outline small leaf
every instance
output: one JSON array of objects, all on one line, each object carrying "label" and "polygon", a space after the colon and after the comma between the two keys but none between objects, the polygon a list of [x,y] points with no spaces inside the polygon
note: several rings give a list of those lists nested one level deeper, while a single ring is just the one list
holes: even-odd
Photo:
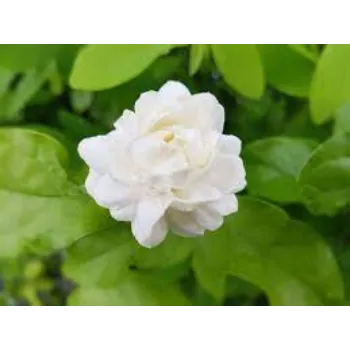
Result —
[{"label": "small leaf", "polygon": [[284,137],[274,137],[256,141],[246,146],[243,153],[243,158],[245,163],[247,174],[248,191],[253,195],[265,197],[271,200],[284,203],[297,202],[301,200],[301,194],[296,180],[303,166],[317,145],[315,141],[304,139],[296,139]]},{"label": "small leaf", "polygon": [[51,70],[48,76],[48,82],[50,91],[52,95],[57,96],[62,94],[64,88],[62,78],[61,78],[57,63],[53,61],[51,68]]},{"label": "small leaf", "polygon": [[73,90],[70,95],[70,100],[73,110],[77,113],[82,113],[89,109],[90,108],[93,101],[94,96],[92,92],[86,91]]},{"label": "small leaf", "polygon": [[336,213],[350,204],[350,138],[349,134],[337,134],[318,147],[306,164],[300,175],[299,182],[301,187],[305,202],[311,212],[315,214],[335,215]]},{"label": "small leaf", "polygon": [[74,65],[70,80],[70,84],[72,88],[82,90],[101,90],[110,88],[119,85],[130,80],[138,75],[154,62],[159,57],[168,53],[173,46],[168,44],[136,45],[126,45],[89,45],[83,48],[79,53]]},{"label": "small leaf", "polygon": [[206,44],[194,44],[192,45],[191,46],[190,53],[189,74],[192,75],[196,74],[199,70],[204,59],[205,59],[206,55],[209,50],[209,46]]},{"label": "small leaf", "polygon": [[23,44],[19,45],[18,44],[12,45],[2,44],[4,45],[0,45],[0,66],[11,70],[15,72],[22,72],[36,67],[40,67],[45,65],[57,56],[64,45],[55,45],[33,44],[27,45]]},{"label": "small leaf", "polygon": [[254,99],[259,99],[263,94],[265,86],[263,68],[260,59],[259,53],[255,45],[212,45],[213,54],[217,66],[227,84],[244,96]]},{"label": "small leaf", "polygon": [[294,50],[287,45],[266,44],[258,46],[263,64],[267,82],[280,91],[292,96],[301,97],[307,97],[309,93],[312,76],[315,69],[315,63],[309,59]]},{"label": "small leaf", "polygon": [[310,106],[312,114],[312,119],[315,123],[319,124],[323,123],[331,118],[334,112],[346,102],[350,100],[350,71],[348,68],[350,57],[350,45],[327,45],[322,54],[317,66],[315,74],[313,78],[310,99]]}]

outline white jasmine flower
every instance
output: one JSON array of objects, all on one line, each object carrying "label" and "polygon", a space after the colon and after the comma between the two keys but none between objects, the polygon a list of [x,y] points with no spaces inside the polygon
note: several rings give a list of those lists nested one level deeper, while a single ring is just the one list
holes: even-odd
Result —
[{"label": "white jasmine flower", "polygon": [[154,247],[163,241],[170,228],[179,235],[194,236],[204,235],[205,230],[215,231],[223,224],[223,217],[237,211],[238,206],[235,194],[245,187],[245,170],[240,156],[241,141],[233,135],[223,135],[224,109],[211,93],[201,93],[192,95],[182,83],[169,81],[158,92],[150,91],[142,94],[135,104],[134,111],[126,110],[116,122],[114,130],[105,135],[88,138],[81,141],[78,149],[80,155],[91,169],[85,183],[87,191],[99,205],[108,208],[113,218],[122,221],[131,221],[133,234],[138,242],[145,247]]}]

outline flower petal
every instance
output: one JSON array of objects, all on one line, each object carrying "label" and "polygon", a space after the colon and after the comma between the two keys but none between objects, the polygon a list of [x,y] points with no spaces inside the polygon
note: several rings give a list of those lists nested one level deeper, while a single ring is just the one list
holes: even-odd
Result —
[{"label": "flower petal", "polygon": [[186,117],[187,121],[185,120],[186,123],[190,123],[192,127],[203,130],[209,129],[210,130],[215,130],[221,133],[223,130],[225,114],[224,109],[215,97],[215,96],[209,93],[200,93],[191,96],[184,104],[183,109],[183,113]]},{"label": "flower petal", "polygon": [[110,209],[111,216],[115,219],[119,221],[131,221],[134,219],[136,212],[136,206],[133,202],[133,204],[123,207],[118,208],[114,208]]},{"label": "flower petal", "polygon": [[204,176],[203,182],[207,182],[224,193],[237,192],[241,190],[245,187],[246,183],[245,178],[245,171],[243,163],[241,158],[237,156],[230,156],[226,155],[218,154],[215,158],[208,172]]},{"label": "flower petal", "polygon": [[107,174],[100,176],[96,179],[90,177],[89,183],[88,184],[89,188],[89,192],[100,206],[108,208],[119,205],[125,206],[129,204],[131,199],[130,196],[130,189],[119,182],[114,180]]},{"label": "flower petal", "polygon": [[177,234],[181,236],[199,236],[204,234],[204,228],[199,225],[196,219],[194,211],[189,212],[185,212],[177,210],[170,208],[167,213],[167,218],[170,226],[173,231]]},{"label": "flower petal", "polygon": [[132,139],[138,136],[139,132],[139,119],[138,115],[133,112],[129,110],[124,110],[122,115],[114,124],[115,129],[120,132],[125,133],[131,139]]},{"label": "flower petal", "polygon": [[134,163],[140,170],[149,172],[149,174],[156,175],[169,175],[173,173],[185,170],[188,166],[185,155],[180,152],[178,152],[165,142],[154,136],[148,136],[146,137],[142,137],[134,141],[130,146],[131,157]]},{"label": "flower petal", "polygon": [[92,169],[90,169],[87,177],[85,181],[85,187],[87,191],[88,194],[93,197],[94,195],[94,190],[101,176],[101,175]]},{"label": "flower petal", "polygon": [[239,155],[241,151],[241,140],[237,137],[233,135],[220,135],[218,146],[219,148],[219,152],[224,154],[233,155]]},{"label": "flower petal", "polygon": [[168,231],[168,227],[163,217],[172,199],[166,196],[160,197],[147,197],[143,199],[138,203],[134,220],[132,222],[132,231],[137,241],[143,246],[150,248],[160,244],[164,239]]},{"label": "flower petal", "polygon": [[207,204],[207,207],[223,216],[226,216],[232,213],[237,212],[238,208],[238,204],[237,197],[233,194],[228,194],[223,196],[218,200]]},{"label": "flower petal", "polygon": [[180,100],[188,97],[192,95],[190,93],[186,86],[179,82],[175,81],[169,81],[163,85],[158,92],[159,95],[161,99],[168,101]]},{"label": "flower petal", "polygon": [[188,185],[186,189],[182,190],[178,190],[174,191],[175,198],[173,200],[171,207],[182,211],[188,211],[192,210],[195,206],[203,203],[210,202],[217,200],[222,197],[222,193],[214,187],[204,183],[196,183],[198,184],[193,183]]},{"label": "flower petal", "polygon": [[110,160],[110,151],[108,146],[107,137],[105,136],[98,136],[94,137],[86,138],[79,143],[78,148],[78,152],[80,156],[88,165],[88,166],[92,168],[101,174],[108,172]]},{"label": "flower petal", "polygon": [[199,225],[211,231],[214,231],[221,227],[223,223],[223,218],[220,214],[215,211],[211,210],[208,206],[204,205],[202,205],[195,210],[195,218]]},{"label": "flower petal", "polygon": [[138,99],[135,103],[134,107],[135,111],[136,114],[140,114],[145,115],[151,114],[153,115],[158,109],[159,103],[159,99],[158,95],[156,91],[147,91],[149,92],[142,93]]}]

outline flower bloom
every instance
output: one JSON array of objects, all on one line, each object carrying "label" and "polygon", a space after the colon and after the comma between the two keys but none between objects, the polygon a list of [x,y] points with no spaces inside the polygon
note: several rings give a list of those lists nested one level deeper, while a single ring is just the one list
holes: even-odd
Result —
[{"label": "flower bloom", "polygon": [[207,230],[215,231],[223,224],[223,217],[237,211],[238,205],[235,194],[246,186],[244,166],[240,157],[241,141],[235,136],[222,134],[224,122],[224,110],[215,97],[209,93],[191,94],[185,86],[178,82],[169,81],[158,91],[150,91],[142,94],[135,104],[134,111],[126,110],[114,125],[115,129],[107,134],[82,140],[78,148],[79,153],[90,169],[85,185],[87,191],[99,205],[109,209],[112,217],[121,221],[131,221],[133,234],[138,242],[145,247],[154,247],[163,241],[169,229],[178,234],[186,236],[201,236]]}]

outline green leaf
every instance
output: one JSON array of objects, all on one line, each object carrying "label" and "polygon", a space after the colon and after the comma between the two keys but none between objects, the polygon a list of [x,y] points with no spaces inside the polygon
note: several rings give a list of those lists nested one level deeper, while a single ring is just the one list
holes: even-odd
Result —
[{"label": "green leaf", "polygon": [[111,221],[107,212],[99,207],[82,191],[81,187],[74,184],[69,177],[69,160],[66,151],[59,142],[47,135],[28,129],[5,128],[0,130],[0,161],[2,165],[0,171],[0,204],[2,208],[2,218],[0,222],[0,257],[14,257],[24,250],[29,248],[46,253],[66,246],[89,233],[111,226]]},{"label": "green leaf", "polygon": [[56,57],[64,45],[47,45],[41,44],[19,45],[18,44],[12,45],[2,44],[4,45],[0,45],[0,66],[11,70],[16,72],[20,72],[28,70],[37,67],[43,66]]},{"label": "green leaf", "polygon": [[350,301],[350,249],[348,246],[342,245],[342,249],[341,250],[338,254],[338,258],[344,281],[346,299]]},{"label": "green leaf", "polygon": [[90,108],[93,101],[93,97],[94,97],[92,92],[86,91],[73,90],[70,95],[70,100],[73,110],[77,113],[82,113],[89,109]]},{"label": "green leaf", "polygon": [[68,44],[70,45],[65,45],[63,49],[61,50],[60,51],[56,58],[57,67],[59,72],[60,76],[65,82],[69,80],[69,77],[75,60],[78,53],[80,49],[86,45],[78,44]]},{"label": "green leaf", "polygon": [[343,133],[345,132],[350,133],[350,102],[346,102],[341,108],[339,108],[335,114],[335,120],[333,128],[333,134]]},{"label": "green leaf", "polygon": [[329,137],[330,132],[329,125],[322,125],[316,126],[311,120],[310,114],[309,105],[305,103],[300,106],[297,110],[288,115],[288,118],[284,124],[284,129],[283,136],[303,138],[310,138],[319,141],[323,141]]},{"label": "green leaf", "polygon": [[132,236],[130,230],[121,224],[116,223],[113,227],[88,235],[80,239],[67,249],[65,262],[63,266],[63,271],[66,277],[74,281],[80,285],[89,286],[110,287],[116,283],[127,273],[132,253]]},{"label": "green leaf", "polygon": [[1,68],[0,69],[0,98],[7,92],[9,88],[11,83],[15,77],[15,73],[12,72],[7,69]]},{"label": "green leaf", "polygon": [[282,137],[274,137],[256,141],[247,145],[244,150],[243,155],[247,173],[248,190],[250,194],[267,198],[271,200],[284,203],[297,202],[301,201],[301,194],[297,182],[297,177],[312,152],[317,145],[317,143],[311,140]]},{"label": "green leaf", "polygon": [[123,280],[116,285],[108,288],[90,287],[81,287],[75,290],[69,298],[69,305],[82,306],[155,306],[189,305],[189,301],[185,297],[175,286],[145,277],[135,272],[130,272],[125,275]]},{"label": "green leaf", "polygon": [[9,304],[6,296],[2,293],[0,293],[0,306],[9,306]]},{"label": "green leaf", "polygon": [[228,276],[227,281],[225,306],[227,301],[234,305],[252,305],[259,296],[263,294],[262,290],[256,286],[252,284],[237,277],[232,276]]},{"label": "green leaf", "polygon": [[[173,279],[158,278],[162,276],[149,270],[145,273],[131,271],[129,267],[133,264],[135,252],[135,243],[129,228],[117,222],[113,228],[96,232],[81,239],[67,249],[67,258],[64,264],[63,269],[65,276],[69,278],[78,284],[78,288],[70,298],[70,305],[187,305],[188,301],[172,282]],[[143,254],[144,260],[143,267],[160,266],[154,263],[160,255],[157,249],[149,250],[150,255]],[[163,255],[163,261],[169,265],[165,260],[166,256],[173,260],[170,253]],[[150,257],[154,251],[154,258]]]},{"label": "green leaf", "polygon": [[158,246],[154,248],[150,249],[142,247],[135,242],[134,257],[134,261],[137,267],[144,268],[151,268],[158,267],[164,268],[169,266],[178,264],[186,260],[189,256],[192,251],[194,243],[192,239],[188,238],[180,237],[173,234],[169,234],[164,242],[163,242]]},{"label": "green leaf", "polygon": [[337,134],[318,147],[303,169],[300,175],[299,181],[303,194],[305,202],[311,212],[317,214],[335,215],[336,213],[350,204],[350,138],[349,134]]},{"label": "green leaf", "polygon": [[[327,304],[328,299],[343,299],[343,283],[335,259],[330,249],[323,241],[310,227],[303,223],[289,219],[288,215],[277,207],[255,199],[243,197],[239,201],[239,212],[228,217],[223,228],[214,233],[205,235],[200,241],[199,252],[195,251],[194,264],[196,275],[202,285],[210,291],[208,287],[224,283],[225,275],[231,274],[258,286],[266,292],[272,304],[277,305],[320,305]],[[197,269],[201,265],[201,272]]]},{"label": "green leaf", "polygon": [[189,72],[191,76],[197,73],[199,70],[203,61],[205,58],[209,50],[209,46],[206,44],[195,44],[191,45],[190,53]]},{"label": "green leaf", "polygon": [[1,113],[5,118],[11,119],[15,118],[18,114],[27,104],[34,96],[50,75],[55,67],[53,63],[51,63],[40,69],[31,70],[25,73],[14,90],[15,91],[7,91],[6,99],[1,102]]},{"label": "green leaf", "polygon": [[298,44],[288,44],[289,47],[306,58],[312,61],[316,62],[318,58],[318,55],[316,51],[311,49],[312,45]]},{"label": "green leaf", "polygon": [[314,62],[294,50],[287,45],[266,44],[258,46],[263,64],[267,82],[280,91],[292,96],[301,97],[307,97],[309,94],[310,86],[315,66]]},{"label": "green leaf", "polygon": [[[193,268],[197,279],[204,289],[211,293],[217,300],[222,301],[225,291],[226,281],[226,277],[228,273],[228,268],[231,258],[231,253],[232,251],[230,243],[230,235],[226,232],[220,229],[220,233],[208,233],[204,236],[198,239],[198,241],[193,258]],[[227,219],[225,222],[225,227],[227,224]]]},{"label": "green leaf", "polygon": [[310,99],[310,106],[312,114],[312,118],[315,123],[320,124],[330,119],[335,111],[344,103],[350,100],[350,72],[348,68],[350,57],[350,45],[327,45],[322,54],[317,66],[317,68],[313,78]]},{"label": "green leaf", "polygon": [[72,88],[82,90],[101,90],[110,88],[121,84],[130,80],[138,75],[154,62],[159,57],[168,53],[173,46],[168,44],[136,45],[126,45],[88,45],[81,50],[74,64],[70,79],[70,84]]},{"label": "green leaf", "polygon": [[83,138],[95,136],[95,135],[107,133],[109,130],[97,124],[94,124],[87,119],[79,115],[74,114],[61,109],[58,114],[58,122],[59,126],[64,130],[64,134],[76,142],[76,144],[82,140]]},{"label": "green leaf", "polygon": [[52,95],[57,96],[61,95],[63,91],[64,87],[63,85],[63,81],[60,74],[57,63],[52,61],[51,65],[51,69],[48,76],[47,80],[48,80],[49,89]]},{"label": "green leaf", "polygon": [[252,99],[259,99],[262,95],[264,91],[265,85],[263,70],[258,51],[256,45],[212,45],[213,55],[218,69],[222,74],[224,79],[230,87],[236,90],[241,94]]}]

